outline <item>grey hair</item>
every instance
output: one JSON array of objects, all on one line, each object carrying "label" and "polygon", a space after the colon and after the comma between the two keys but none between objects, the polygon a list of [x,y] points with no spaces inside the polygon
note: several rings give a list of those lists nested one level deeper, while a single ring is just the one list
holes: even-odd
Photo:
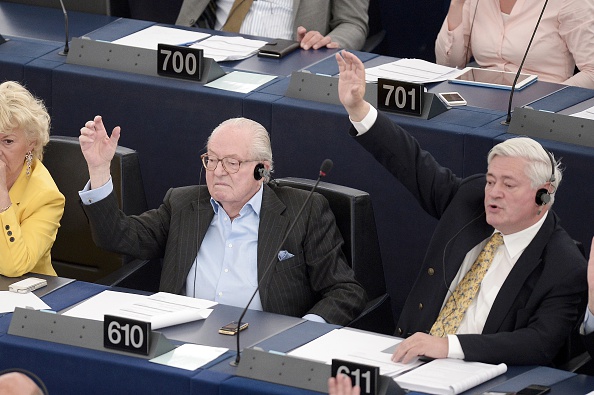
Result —
[{"label": "grey hair", "polygon": [[[538,142],[528,137],[518,137],[509,139],[498,144],[489,151],[488,158],[488,165],[495,156],[510,157],[517,157],[526,159],[529,163],[524,171],[531,181],[531,187],[536,188],[550,181],[552,188],[550,205],[554,204],[555,194],[561,182],[563,174],[561,167],[561,162],[556,160],[553,154],[548,151]],[[554,172],[554,181],[550,180]]]},{"label": "grey hair", "polygon": [[[212,137],[216,134],[224,127],[232,127],[239,130],[249,130],[253,135],[252,144],[250,150],[250,159],[265,161],[269,161],[269,171],[273,172],[273,161],[271,143],[269,134],[265,128],[259,123],[247,118],[240,117],[238,118],[232,118],[225,121],[218,125],[212,132],[207,141],[207,148]],[[267,182],[269,177],[266,177]]]}]

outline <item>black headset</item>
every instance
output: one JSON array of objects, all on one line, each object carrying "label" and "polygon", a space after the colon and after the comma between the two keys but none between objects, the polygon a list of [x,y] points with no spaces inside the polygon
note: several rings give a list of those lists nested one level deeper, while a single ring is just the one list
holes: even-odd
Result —
[{"label": "black headset", "polygon": [[[551,199],[551,194],[546,188],[541,188],[536,192],[535,199],[536,205],[543,206],[550,203]],[[543,147],[543,149],[547,154],[551,163],[551,176],[548,182],[552,184],[556,181],[555,172],[555,162],[553,157],[551,153]]]},{"label": "black headset", "polygon": [[254,176],[255,180],[259,180],[263,178],[268,178],[270,175],[270,171],[266,169],[263,163],[259,163],[255,166],[254,171]]}]

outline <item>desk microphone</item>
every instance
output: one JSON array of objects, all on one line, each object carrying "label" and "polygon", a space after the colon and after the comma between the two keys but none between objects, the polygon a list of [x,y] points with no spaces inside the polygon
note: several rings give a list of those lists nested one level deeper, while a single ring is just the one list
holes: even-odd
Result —
[{"label": "desk microphone", "polygon": [[69,44],[68,46],[69,38],[68,15],[64,5],[63,0],[60,0],[61,7],[64,15],[65,23],[65,45],[63,50],[58,53],[60,55],[65,56],[68,54],[69,50]]},{"label": "desk microphone", "polygon": [[514,91],[522,69],[524,63],[540,23],[548,2],[548,0],[545,0],[543,7],[536,24],[534,30],[527,47],[524,55],[514,79],[511,89],[508,107],[506,120],[500,123],[504,125],[509,125],[511,121],[511,117],[512,102]]},{"label": "desk microphone", "polygon": [[[325,177],[333,167],[333,162],[329,159],[325,159],[320,168],[319,175],[315,183],[287,231],[286,232],[284,237],[280,243],[271,261],[265,270],[261,280],[258,284],[255,290],[241,314],[238,320],[237,327],[240,328],[242,321],[247,311],[249,306],[253,300],[259,289],[260,285],[265,279],[270,270],[274,266],[274,262],[277,257],[280,250],[297,222],[319,183],[322,177]],[[237,352],[235,360],[229,363],[232,366],[238,366],[240,359],[240,335],[241,331],[237,331]]]}]

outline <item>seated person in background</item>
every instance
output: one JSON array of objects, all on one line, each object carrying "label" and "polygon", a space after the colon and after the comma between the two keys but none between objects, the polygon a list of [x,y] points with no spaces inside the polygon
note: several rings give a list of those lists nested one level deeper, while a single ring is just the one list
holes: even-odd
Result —
[{"label": "seated person in background", "polygon": [[2,231],[0,238],[0,274],[9,277],[17,277],[30,272],[51,275],[56,275],[51,263],[50,251],[55,240],[63,213],[65,201],[48,171],[42,163],[43,147],[49,142],[50,117],[43,103],[17,82],[9,81],[0,84],[0,223]]},{"label": "seated person in background", "polygon": [[587,350],[594,357],[594,239],[593,237],[589,258],[587,275],[588,283],[588,308],[586,309],[584,323],[582,327],[582,334],[587,336],[583,336]]},{"label": "seated person in background", "polygon": [[[100,247],[142,259],[164,258],[159,290],[244,307],[260,283],[260,288],[249,308],[320,321],[320,317],[328,323],[346,325],[360,313],[366,301],[365,292],[356,281],[341,249],[343,241],[327,201],[322,195],[314,194],[278,255],[274,255],[309,192],[267,184],[273,164],[269,135],[265,128],[255,121],[243,118],[230,119],[224,122],[213,131],[207,142],[207,152],[202,156],[207,186],[192,186],[170,189],[160,207],[137,216],[127,216],[119,210],[112,189],[110,166],[120,135],[120,128],[116,127],[109,138],[101,117],[97,116],[81,129],[80,144],[89,168],[90,180],[81,195],[95,241]],[[264,272],[274,258],[273,267],[263,279]]]},{"label": "seated person in background", "polygon": [[[437,37],[435,48],[437,63],[453,67],[464,68],[472,57],[480,67],[513,72],[517,72],[543,7],[545,0],[452,0],[447,16]],[[525,74],[536,74],[540,80],[594,89],[594,16],[594,0],[559,0],[549,1],[531,46],[522,70]],[[576,64],[580,72],[574,75]]]},{"label": "seated person in background", "polygon": [[422,149],[412,136],[364,100],[365,84],[364,64],[354,55],[343,50],[336,57],[339,67],[339,96],[353,124],[350,134],[365,148],[412,193],[426,212],[439,220],[429,246],[419,275],[406,301],[398,321],[396,335],[407,338],[400,343],[392,358],[395,362],[407,362],[418,356],[437,358],[454,358],[491,363],[550,365],[577,323],[582,312],[580,302],[586,291],[586,261],[551,209],[562,174],[553,156],[537,142],[528,138],[512,138],[497,145],[489,152],[487,173],[462,179],[438,164],[430,154]]},{"label": "seated person in background", "polygon": [[[211,0],[184,0],[176,24],[186,26],[195,26],[218,30],[233,31],[243,34],[274,38],[293,39],[300,42],[302,49],[336,48],[340,47],[355,50],[362,49],[368,32],[368,12],[369,0],[280,0],[244,2],[235,10],[234,0],[216,0],[216,18],[213,15]],[[247,13],[243,22],[226,24],[231,11],[235,14],[242,13],[242,7],[246,7],[243,11]]]}]

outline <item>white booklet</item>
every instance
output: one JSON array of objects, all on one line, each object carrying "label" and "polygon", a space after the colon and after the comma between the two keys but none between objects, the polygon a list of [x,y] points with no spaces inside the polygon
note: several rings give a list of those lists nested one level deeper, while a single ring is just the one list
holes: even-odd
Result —
[{"label": "white booklet", "polygon": [[148,322],[151,322],[151,330],[207,318],[212,311],[211,307],[218,303],[210,301],[162,292],[147,296],[106,290],[67,311],[63,315],[102,321],[105,314]]},{"label": "white booklet", "polygon": [[507,371],[507,366],[503,363],[498,365],[475,362],[467,362],[462,360],[445,358],[447,359],[437,359],[427,363],[393,379],[401,386],[407,390],[442,395],[454,395],[463,392],[500,375]]}]

